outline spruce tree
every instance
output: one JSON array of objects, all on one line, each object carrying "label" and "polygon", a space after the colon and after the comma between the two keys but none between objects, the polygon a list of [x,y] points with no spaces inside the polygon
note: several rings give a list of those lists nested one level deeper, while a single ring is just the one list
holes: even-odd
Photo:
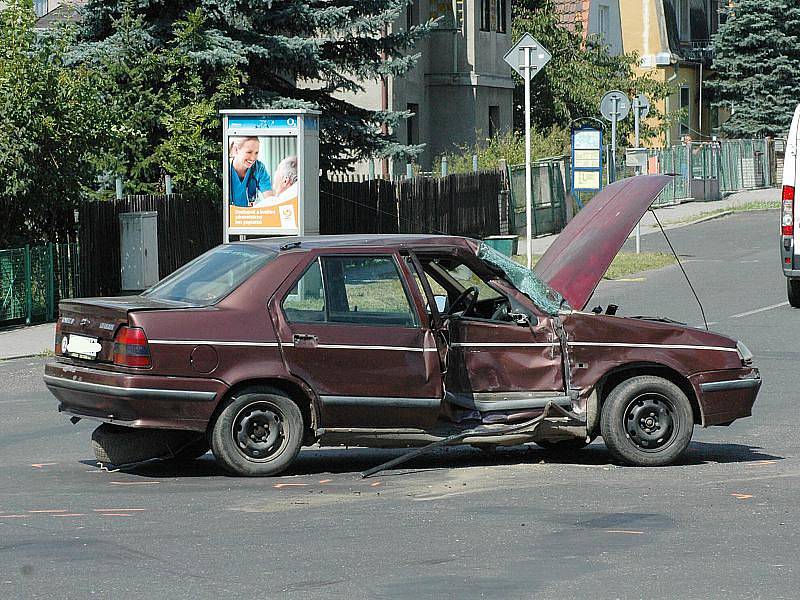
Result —
[{"label": "spruce tree", "polygon": [[[406,114],[402,112],[366,110],[341,98],[342,93],[363,91],[362,82],[379,79],[384,76],[401,76],[415,64],[418,56],[411,51],[415,42],[431,28],[431,23],[409,28],[390,27],[405,9],[409,0],[138,0],[89,0],[82,11],[81,34],[84,42],[74,54],[78,62],[96,63],[110,58],[109,53],[124,51],[118,40],[120,19],[128,12],[141,21],[140,42],[149,54],[175,45],[181,28],[175,26],[196,12],[202,20],[202,27],[195,27],[187,55],[196,65],[210,97],[218,93],[220,83],[232,69],[241,74],[242,94],[227,99],[219,108],[313,108],[323,111],[320,158],[322,169],[344,170],[354,161],[374,156],[403,156],[415,153],[420,149],[399,145],[390,134],[381,133],[381,124],[387,124],[390,131]],[[149,89],[154,94],[162,93],[156,82]]]},{"label": "spruce tree", "polygon": [[712,65],[717,77],[708,83],[715,93],[713,106],[732,111],[730,118],[722,126],[723,132],[733,137],[781,136],[786,134],[795,108],[800,101],[800,3],[796,0],[735,0],[728,9],[727,19],[715,37],[715,58]]}]

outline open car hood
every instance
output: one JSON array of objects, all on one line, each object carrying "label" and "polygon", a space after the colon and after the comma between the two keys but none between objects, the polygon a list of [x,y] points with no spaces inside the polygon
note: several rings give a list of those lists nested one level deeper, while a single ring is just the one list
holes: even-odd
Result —
[{"label": "open car hood", "polygon": [[628,178],[607,186],[589,202],[568,224],[534,267],[535,273],[551,287],[561,293],[572,307],[579,310],[585,308],[594,290],[632,230],[662,190],[671,180],[669,176],[654,175]]}]

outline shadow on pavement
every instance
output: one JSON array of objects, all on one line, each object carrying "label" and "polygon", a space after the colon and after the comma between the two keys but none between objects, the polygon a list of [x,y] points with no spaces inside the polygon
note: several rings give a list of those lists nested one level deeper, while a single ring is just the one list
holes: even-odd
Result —
[{"label": "shadow on pavement", "polygon": [[[501,448],[487,451],[468,447],[444,448],[416,458],[392,471],[381,473],[382,477],[401,475],[414,471],[491,466],[507,466],[531,464],[552,464],[590,466],[606,465],[615,463],[602,442],[596,442],[580,450],[546,450],[533,445]],[[406,454],[407,449],[327,448],[309,448],[302,451],[293,466],[281,476],[292,476],[334,474],[350,474],[360,477],[360,472]],[[760,448],[741,444],[692,442],[685,457],[675,466],[688,466],[715,463],[740,463],[783,460],[783,457],[762,452]],[[198,460],[184,462],[155,461],[119,470],[127,474],[150,478],[182,478],[230,476],[209,453]],[[82,461],[96,467],[94,461]]]}]

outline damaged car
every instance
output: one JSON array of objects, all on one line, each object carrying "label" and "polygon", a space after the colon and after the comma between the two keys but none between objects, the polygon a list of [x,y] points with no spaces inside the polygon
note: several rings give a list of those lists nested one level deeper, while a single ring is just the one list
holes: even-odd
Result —
[{"label": "damaged car", "polygon": [[750,414],[762,381],[745,344],[722,335],[660,319],[634,318],[584,310],[597,284],[633,228],[670,179],[644,175],[607,186],[569,224],[531,272],[478,240],[438,235],[360,235],[262,239],[218,245],[138,296],[65,300],[60,303],[55,343],[56,357],[46,365],[44,380],[65,415],[102,421],[92,436],[99,461],[122,465],[155,457],[192,458],[210,450],[225,468],[238,475],[273,475],[288,469],[303,445],[397,447],[466,444],[481,447],[535,443],[550,448],[577,449],[601,435],[614,459],[635,467],[669,465],[682,457],[697,426],[727,425]]}]

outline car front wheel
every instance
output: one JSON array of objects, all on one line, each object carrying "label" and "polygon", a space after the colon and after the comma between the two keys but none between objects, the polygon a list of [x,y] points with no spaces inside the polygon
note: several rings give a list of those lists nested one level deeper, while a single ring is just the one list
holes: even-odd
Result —
[{"label": "car front wheel", "polygon": [[694,419],[691,405],[683,391],[670,381],[654,376],[637,376],[624,381],[612,390],[602,407],[601,420],[601,432],[605,443],[614,457],[624,463],[635,466],[661,466],[673,463],[684,453],[691,439]]},{"label": "car front wheel", "polygon": [[304,429],[302,416],[299,407],[291,399],[273,392],[247,390],[232,398],[219,415],[211,432],[211,446],[213,453],[225,468],[236,474],[246,476],[272,476],[284,471],[294,461],[302,445]]}]

